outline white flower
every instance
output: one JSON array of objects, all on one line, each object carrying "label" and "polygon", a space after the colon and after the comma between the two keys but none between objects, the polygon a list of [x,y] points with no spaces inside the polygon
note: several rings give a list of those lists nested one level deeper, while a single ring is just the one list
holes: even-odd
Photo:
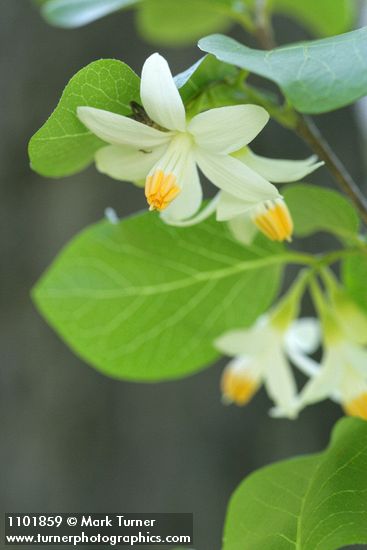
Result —
[{"label": "white flower", "polygon": [[245,405],[250,399],[263,382],[267,392],[276,405],[281,408],[285,415],[294,417],[294,404],[296,397],[296,387],[292,371],[286,357],[284,345],[285,337],[285,331],[274,326],[269,317],[261,317],[253,327],[247,330],[236,330],[228,332],[214,342],[217,349],[234,358],[225,368],[222,378],[222,389],[223,397],[226,402],[233,402],[239,405]]},{"label": "white flower", "polygon": [[[302,391],[298,399],[297,410],[299,411],[307,405],[329,398],[341,404],[347,414],[361,417],[367,420],[367,351],[361,344],[345,334],[335,319],[336,324],[326,337],[322,362],[319,364],[307,355],[313,351],[303,347],[305,323],[301,321],[294,324],[290,332],[287,344],[288,353],[293,363],[311,378]],[[320,345],[321,335],[318,321],[309,319],[308,324],[314,323],[314,332],[318,332]],[[367,344],[367,332],[364,339]]]},{"label": "white flower", "polygon": [[[286,204],[281,198],[264,202],[251,208],[239,198],[222,191],[217,208],[217,221],[228,221],[230,229],[236,238],[244,244],[250,244],[257,230],[259,230],[272,240],[277,241],[290,240],[293,230],[293,223]],[[312,156],[304,160],[285,160],[262,157],[252,152],[249,148],[245,147],[233,155],[252,169],[272,183],[286,183],[298,181],[314,171],[325,163],[317,161],[317,156]]]},{"label": "white flower", "polygon": [[[247,403],[262,383],[276,406],[276,411],[280,410],[282,415],[293,419],[297,413],[297,391],[291,367],[287,360],[286,353],[286,341],[289,328],[299,312],[300,304],[309,275],[308,270],[300,272],[290,289],[271,309],[266,316],[261,316],[252,328],[230,331],[219,338],[214,342],[217,349],[235,358],[227,365],[222,378],[222,389],[224,400],[242,405]],[[308,349],[313,349],[315,338],[312,326],[311,330],[307,336]]]},{"label": "white flower", "polygon": [[95,156],[97,169],[117,179],[135,181],[146,179],[145,192],[150,208],[162,211],[162,217],[168,222],[184,220],[194,215],[199,209],[202,202],[202,192],[198,172],[198,167],[217,188],[241,200],[249,209],[261,203],[276,200],[280,196],[275,186],[259,173],[231,154],[241,149],[254,139],[267,123],[269,116],[262,107],[254,105],[242,105],[217,108],[203,112],[188,121],[182,100],[165,59],[154,53],[145,63],[142,71],[140,95],[144,109],[152,124],[145,124],[132,118],[90,107],[80,106],[77,111],[79,118],[89,130],[110,145],[100,149]]},{"label": "white flower", "polygon": [[[193,218],[174,224],[184,226],[193,225],[202,221],[214,212],[218,221],[228,221],[229,228],[236,239],[246,245],[250,244],[258,230],[274,241],[291,240],[293,229],[293,222],[287,206],[281,197],[260,202],[256,205],[250,205],[240,197],[222,190],[203,211]],[[296,181],[311,173],[324,164],[323,162],[317,162],[317,156],[312,156],[307,159],[294,161],[267,158],[254,154],[247,146],[232,155],[264,178],[274,183],[284,183]]]},{"label": "white flower", "polygon": [[[283,199],[280,198],[273,201],[267,201],[256,206],[232,218],[228,219],[228,225],[234,237],[240,242],[247,245],[251,243],[258,229],[271,240],[282,242],[286,240],[291,241],[294,226],[292,218],[287,206]],[[221,215],[223,204],[227,210],[228,206],[228,196],[224,198],[222,193],[222,201],[219,201],[217,217],[218,221],[223,221]]]}]

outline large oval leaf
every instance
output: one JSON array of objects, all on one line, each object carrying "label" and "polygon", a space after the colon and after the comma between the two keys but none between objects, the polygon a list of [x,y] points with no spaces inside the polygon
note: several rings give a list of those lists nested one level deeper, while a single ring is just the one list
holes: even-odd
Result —
[{"label": "large oval leaf", "polygon": [[220,35],[212,35],[200,40],[199,46],[203,51],[211,53],[224,62],[230,63],[271,80],[277,83],[287,98],[299,112],[314,114],[330,111],[352,103],[367,94],[367,27],[345,34],[321,40],[289,45],[266,52],[250,48],[241,44],[232,38]]},{"label": "large oval leaf", "polygon": [[131,114],[130,101],[139,101],[139,94],[140,79],[126,64],[116,60],[100,60],[90,64],[78,72],[68,83],[57,107],[45,124],[32,138],[29,145],[29,154],[32,168],[42,175],[49,177],[58,177],[70,175],[88,166],[93,160],[96,150],[105,144],[87,129],[79,120],[76,114],[77,106],[90,106],[107,110],[124,115]]},{"label": "large oval leaf", "polygon": [[147,213],[134,216],[116,225],[105,222],[93,226],[74,239],[61,254],[35,288],[34,297],[39,308],[49,322],[74,350],[93,366],[110,376],[133,380],[159,380],[181,377],[202,369],[216,358],[217,354],[212,345],[213,340],[227,329],[252,323],[270,304],[278,288],[281,256],[273,252],[280,249],[258,241],[255,249],[246,249],[229,238],[225,225],[214,221],[208,221],[192,228],[178,229],[165,225],[157,216]]},{"label": "large oval leaf", "polygon": [[367,466],[366,462],[367,442],[367,422],[357,419],[342,419],[334,430],[330,446],[326,451],[320,454],[288,460],[259,470],[244,480],[232,497],[229,507],[225,526],[223,550],[322,550],[337,550],[347,544],[367,543]]}]

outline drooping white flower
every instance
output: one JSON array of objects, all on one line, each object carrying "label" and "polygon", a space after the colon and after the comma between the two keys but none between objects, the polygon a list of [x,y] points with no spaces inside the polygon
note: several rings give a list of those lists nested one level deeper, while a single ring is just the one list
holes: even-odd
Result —
[{"label": "drooping white flower", "polygon": [[221,194],[221,200],[219,200],[217,217],[218,221],[228,221],[229,228],[236,239],[246,245],[250,244],[258,230],[267,236],[270,240],[280,242],[287,241],[291,241],[294,226],[292,218],[285,201],[281,198],[271,201],[266,201],[250,209],[245,210],[240,214],[226,220],[222,219],[222,213],[224,209],[227,211],[226,218],[228,215],[229,202],[234,200],[227,194]]},{"label": "drooping white flower", "polygon": [[[302,391],[298,400],[297,411],[301,410],[308,405],[329,398],[341,404],[346,414],[362,417],[367,420],[367,349],[349,337],[341,330],[341,327],[334,318],[335,325],[324,330],[324,350],[322,362],[318,363],[308,356],[310,351],[301,346],[304,339],[304,324],[300,321],[293,326],[287,344],[287,351],[292,362],[311,378]],[[319,344],[321,339],[318,320],[314,319],[314,331],[319,333]],[[367,345],[367,332],[364,340]]]},{"label": "drooping white flower", "polygon": [[[186,226],[195,224],[200,222],[214,212],[218,221],[227,221],[230,229],[236,239],[246,245],[250,244],[258,230],[274,241],[291,240],[293,229],[293,222],[286,204],[281,197],[260,202],[255,205],[250,205],[240,197],[222,190],[217,195],[207,207],[195,217],[176,224]],[[321,166],[324,162],[317,162],[317,156],[312,156],[307,159],[294,161],[267,158],[254,154],[247,146],[232,155],[264,178],[273,183],[284,183],[296,181],[311,173]]]},{"label": "drooping white flower", "polygon": [[[285,203],[281,198],[269,201],[265,201],[255,206],[250,208],[238,197],[222,192],[217,207],[217,221],[228,221],[230,229],[237,239],[245,244],[250,244],[257,230],[259,230],[272,240],[277,241],[290,240],[293,230],[293,224],[291,216]],[[303,160],[288,160],[268,158],[257,155],[247,147],[245,147],[233,155],[271,183],[286,183],[298,181],[314,171],[325,163],[318,161],[315,155]]]},{"label": "drooping white flower", "polygon": [[217,188],[240,199],[249,209],[263,202],[277,200],[280,196],[275,186],[245,163],[231,155],[251,142],[267,123],[269,115],[262,107],[255,105],[241,105],[217,108],[200,113],[190,120],[186,117],[185,108],[166,61],[156,53],[148,58],[143,67],[140,93],[143,107],[151,122],[146,124],[129,117],[81,105],[77,111],[79,118],[90,131],[109,144],[97,151],[95,158],[97,169],[117,179],[134,181],[145,180],[145,194],[151,209],[161,211],[163,219],[172,223],[192,217],[199,209],[202,202],[202,192],[198,172],[198,167]]},{"label": "drooping white flower", "polygon": [[[288,293],[267,315],[260,318],[252,328],[229,331],[215,341],[216,348],[234,359],[228,363],[223,373],[221,385],[224,401],[244,405],[249,401],[260,386],[264,384],[268,394],[278,409],[282,410],[284,415],[293,418],[297,412],[296,408],[297,390],[292,371],[286,355],[286,342],[288,330],[293,320],[298,313],[300,300],[304,287],[306,278],[302,273]],[[315,338],[312,327],[307,338],[309,349],[313,349]]]},{"label": "drooping white flower", "polygon": [[[310,380],[303,389],[298,399],[298,411],[307,405],[327,398],[331,398],[341,404],[347,414],[367,419],[367,316],[349,296],[329,269],[325,268],[321,272],[326,291],[326,295],[321,290],[315,279],[311,281],[311,290],[314,302],[319,314],[320,322],[313,320],[314,325],[318,324],[322,329],[323,357],[320,365],[307,355],[311,352],[302,346],[304,326],[299,322],[293,325],[287,344],[288,353],[294,364],[310,376]],[[321,340],[321,329],[318,333],[319,344]]]},{"label": "drooping white flower", "polygon": [[224,402],[232,402],[238,405],[245,405],[263,383],[270,397],[278,407],[282,408],[286,415],[293,416],[294,403],[297,391],[293,375],[285,354],[284,343],[284,331],[279,330],[272,325],[268,318],[262,316],[253,327],[248,330],[237,330],[228,332],[215,341],[215,346],[224,353],[235,358],[225,367],[221,384]]}]

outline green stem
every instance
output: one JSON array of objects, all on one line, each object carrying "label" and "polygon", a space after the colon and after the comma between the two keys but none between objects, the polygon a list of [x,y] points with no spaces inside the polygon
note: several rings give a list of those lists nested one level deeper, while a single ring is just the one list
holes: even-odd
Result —
[{"label": "green stem", "polygon": [[338,281],[336,277],[332,271],[329,267],[322,267],[320,270],[320,275],[323,282],[328,291],[328,294],[332,296],[333,295],[339,290],[340,286]]},{"label": "green stem", "polygon": [[308,268],[301,270],[296,279],[293,283],[289,291],[285,293],[272,310],[271,315],[271,321],[272,325],[280,330],[286,330],[290,324],[299,314],[301,301],[307,285],[312,274],[313,269]]},{"label": "green stem", "polygon": [[315,259],[315,265],[320,269],[327,266],[331,265],[349,256],[359,254],[367,254],[367,247],[363,248],[357,248],[343,249],[331,252],[321,256]]},{"label": "green stem", "polygon": [[286,128],[294,130],[296,128],[298,121],[298,115],[291,106],[286,103],[283,105],[278,105],[263,93],[262,92],[243,81],[241,87],[245,94],[248,101],[252,101],[255,103],[260,105],[265,108],[273,119]]},{"label": "green stem", "polygon": [[227,14],[230,18],[241,25],[245,30],[251,34],[255,33],[255,28],[256,28],[250,16],[245,13],[241,12],[237,12],[233,10],[228,10]]},{"label": "green stem", "polygon": [[319,285],[315,277],[312,277],[309,282],[309,285],[314,305],[318,313],[320,318],[323,318],[327,309],[327,306],[325,302],[325,299],[322,293]]},{"label": "green stem", "polygon": [[253,35],[256,31],[256,25],[248,12],[247,6],[242,2],[242,9],[235,9],[231,7],[213,3],[211,7],[211,11],[220,14],[229,18],[240,25],[243,29]]},{"label": "green stem", "polygon": [[[342,249],[316,256],[300,252],[295,252],[291,251],[283,254],[274,255],[245,263],[248,267],[252,263],[254,268],[259,267],[265,267],[276,264],[286,264],[301,265],[311,267],[311,272],[314,274],[319,272],[325,268],[339,261],[348,256],[361,253],[361,248],[355,248],[351,249]],[[367,253],[367,247],[363,252]]]},{"label": "green stem", "polygon": [[[265,267],[276,264],[289,264],[306,266],[310,268],[308,276],[313,277],[323,272],[326,268],[339,261],[349,256],[357,254],[361,254],[361,249],[359,248],[353,248],[349,249],[342,249],[316,256],[300,252],[291,252],[254,261],[258,267]],[[362,252],[367,253],[367,247]]]}]

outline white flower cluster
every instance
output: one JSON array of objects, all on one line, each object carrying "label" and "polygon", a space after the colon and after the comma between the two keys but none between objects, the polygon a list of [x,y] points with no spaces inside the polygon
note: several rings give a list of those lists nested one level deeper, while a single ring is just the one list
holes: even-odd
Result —
[{"label": "white flower cluster", "polygon": [[[225,369],[222,378],[222,392],[224,402],[245,405],[263,383],[275,406],[271,413],[275,416],[286,416],[293,419],[307,405],[329,398],[341,404],[347,414],[367,419],[367,317],[332,278],[329,271],[326,279],[329,289],[329,295],[326,299],[314,283],[313,292],[321,322],[314,318],[294,319],[298,312],[297,301],[291,291],[280,306],[261,319],[252,327],[247,330],[237,330],[228,332],[218,339],[215,344],[218,349],[233,358]],[[298,395],[289,359],[310,379]],[[322,359],[320,363],[309,357],[323,344]],[[284,315],[284,305],[288,302],[290,315]]]}]

